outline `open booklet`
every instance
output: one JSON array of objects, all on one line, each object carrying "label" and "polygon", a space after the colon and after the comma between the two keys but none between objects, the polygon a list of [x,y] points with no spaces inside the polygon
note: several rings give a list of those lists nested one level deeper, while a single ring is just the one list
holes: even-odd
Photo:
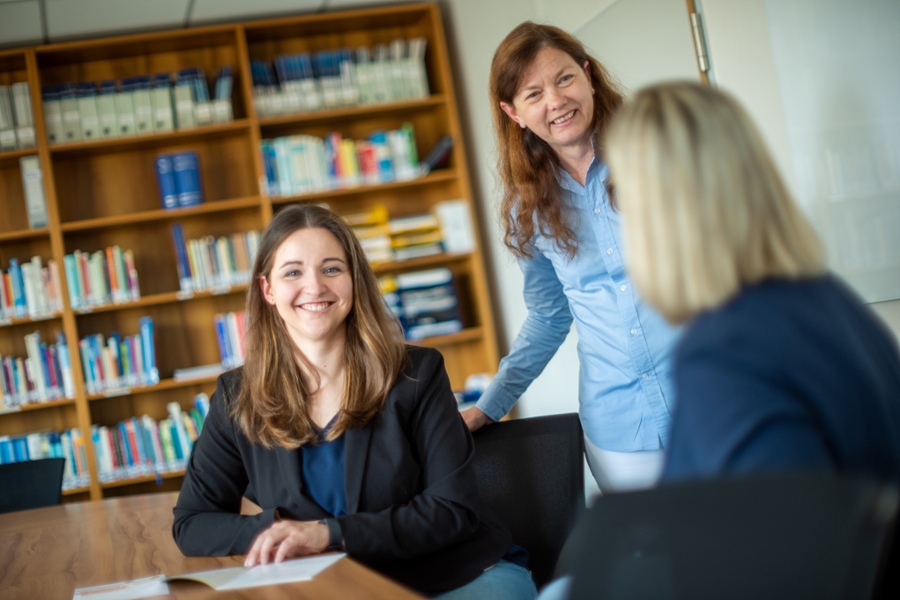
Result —
[{"label": "open booklet", "polygon": [[167,581],[187,580],[201,582],[217,590],[228,590],[309,580],[319,573],[345,556],[342,552],[338,554],[320,555],[291,560],[276,564],[261,565],[253,567],[235,567],[170,576],[160,575],[133,581],[76,589],[73,600],[129,600],[169,594]]}]

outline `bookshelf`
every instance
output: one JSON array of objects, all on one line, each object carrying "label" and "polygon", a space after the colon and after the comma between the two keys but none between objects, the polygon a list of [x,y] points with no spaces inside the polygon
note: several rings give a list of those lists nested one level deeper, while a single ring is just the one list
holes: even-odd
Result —
[{"label": "bookshelf", "polygon": [[[450,68],[438,5],[427,3],[273,19],[50,45],[0,52],[0,86],[26,81],[30,84],[37,147],[0,153],[0,264],[5,270],[10,258],[55,260],[62,270],[64,256],[78,250],[90,252],[117,245],[132,250],[140,285],[140,299],[73,309],[62,271],[63,310],[43,318],[12,318],[0,322],[0,356],[25,356],[24,335],[37,331],[49,341],[60,331],[66,335],[75,387],[75,396],[0,410],[0,435],[14,436],[41,430],[81,429],[90,483],[64,492],[66,502],[181,488],[179,472],[101,482],[90,433],[92,424],[111,427],[132,416],[165,419],[169,402],[176,401],[186,412],[195,393],[215,391],[215,376],[183,381],[173,379],[173,370],[219,362],[213,315],[243,309],[246,285],[186,293],[180,290],[170,226],[180,222],[186,239],[264,229],[274,213],[291,202],[324,202],[341,215],[357,214],[384,205],[393,219],[428,213],[437,202],[462,199],[468,206],[476,240],[474,250],[375,264],[378,275],[405,273],[441,267],[451,270],[459,298],[463,328],[456,333],[426,338],[416,342],[442,351],[454,389],[461,388],[468,374],[495,371],[499,358],[488,283]],[[50,145],[47,140],[40,89],[73,81],[101,81],[199,67],[211,74],[225,65],[231,66],[233,121],[184,129]],[[428,40],[424,61],[430,93],[425,97],[261,117],[256,109],[251,71],[252,61],[271,61],[280,55],[389,44],[396,38]],[[455,140],[446,166],[416,178],[277,197],[268,195],[261,141],[289,135],[325,136],[336,131],[345,139],[364,139],[375,130],[396,130],[410,122],[420,157],[447,134]],[[92,333],[133,335],[146,315],[153,318],[160,383],[92,394],[86,387],[77,341]],[[204,198],[200,205],[170,210],[161,209],[153,164],[158,153],[197,151]],[[34,155],[40,159],[49,226],[29,230],[19,159]]]}]

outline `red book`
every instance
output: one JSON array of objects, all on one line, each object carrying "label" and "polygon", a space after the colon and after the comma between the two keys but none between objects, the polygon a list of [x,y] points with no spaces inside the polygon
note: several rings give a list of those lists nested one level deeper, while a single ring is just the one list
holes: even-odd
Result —
[{"label": "red book", "polygon": [[134,465],[141,465],[141,457],[139,453],[136,438],[136,434],[133,422],[129,419],[125,421],[124,420],[127,437],[127,443],[131,454],[132,460]]}]

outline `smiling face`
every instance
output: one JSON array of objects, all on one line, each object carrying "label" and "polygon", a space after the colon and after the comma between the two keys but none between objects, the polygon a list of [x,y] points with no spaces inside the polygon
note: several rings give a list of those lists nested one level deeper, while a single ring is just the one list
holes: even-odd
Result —
[{"label": "smiling face", "polygon": [[342,343],[346,335],[345,321],[353,305],[353,283],[346,254],[337,238],[324,228],[304,228],[294,232],[285,239],[276,251],[268,278],[260,276],[259,283],[263,296],[268,303],[274,306],[282,319],[291,338],[302,352],[314,345]]},{"label": "smiling face", "polygon": [[529,129],[548,144],[558,155],[568,149],[590,150],[591,146],[592,123],[594,108],[593,92],[587,63],[580,65],[567,53],[552,47],[546,47],[539,51],[531,65],[522,78],[512,103],[500,102],[502,110],[521,127]]}]

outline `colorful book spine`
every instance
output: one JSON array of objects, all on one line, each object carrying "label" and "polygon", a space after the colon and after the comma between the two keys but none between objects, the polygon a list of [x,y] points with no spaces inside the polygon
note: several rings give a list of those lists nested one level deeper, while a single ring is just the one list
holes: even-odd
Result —
[{"label": "colorful book spine", "polygon": [[75,250],[72,254],[64,256],[64,269],[67,278],[70,303],[73,309],[77,310],[105,304],[128,302],[140,299],[140,290],[132,250],[123,250],[117,245],[90,253]]},{"label": "colorful book spine", "polygon": [[419,167],[414,132],[411,124],[407,123],[399,130],[373,132],[368,140],[356,141],[345,138],[335,131],[322,138],[306,135],[292,135],[261,141],[260,150],[266,173],[266,190],[270,196],[290,197],[325,190],[413,179],[428,172]]},{"label": "colorful book spine", "polygon": [[220,356],[222,366],[226,369],[235,368],[243,364],[246,350],[245,342],[246,330],[244,316],[244,311],[215,314],[213,319]]},{"label": "colorful book spine", "polygon": [[175,246],[177,267],[181,291],[186,292],[208,290],[226,289],[236,285],[243,285],[249,282],[259,242],[260,232],[253,231],[217,237],[208,236],[198,239],[184,241],[183,229],[176,223],[172,228],[172,235]]},{"label": "colorful book spine", "polygon": [[[63,490],[87,485],[89,480],[85,462],[76,460],[75,448],[72,442],[73,436],[80,437],[76,430],[71,430],[60,432],[51,430],[34,432],[12,436],[0,436],[0,464],[50,458],[66,458],[66,464],[64,469]],[[83,471],[78,470],[85,467]]]},{"label": "colorful book spine", "polygon": [[74,397],[71,367],[69,363],[68,350],[62,334],[57,334],[57,344],[41,342],[39,331],[25,335],[23,339],[26,352],[25,357],[0,356],[0,409],[15,407],[35,402],[45,402],[57,399]]},{"label": "colorful book spine", "polygon": [[10,259],[9,267],[6,273],[0,272],[0,320],[29,317],[38,318],[49,316],[59,312],[62,308],[62,301],[59,291],[61,287],[57,264],[54,260],[48,260],[45,267],[39,255],[20,265],[18,259]]},{"label": "colorful book spine", "polygon": [[160,381],[156,362],[153,323],[151,317],[142,317],[139,321],[140,333],[123,337],[114,332],[108,339],[101,334],[89,335],[79,341],[79,349],[85,380],[85,385],[88,393],[112,393],[138,386],[154,385]]}]

